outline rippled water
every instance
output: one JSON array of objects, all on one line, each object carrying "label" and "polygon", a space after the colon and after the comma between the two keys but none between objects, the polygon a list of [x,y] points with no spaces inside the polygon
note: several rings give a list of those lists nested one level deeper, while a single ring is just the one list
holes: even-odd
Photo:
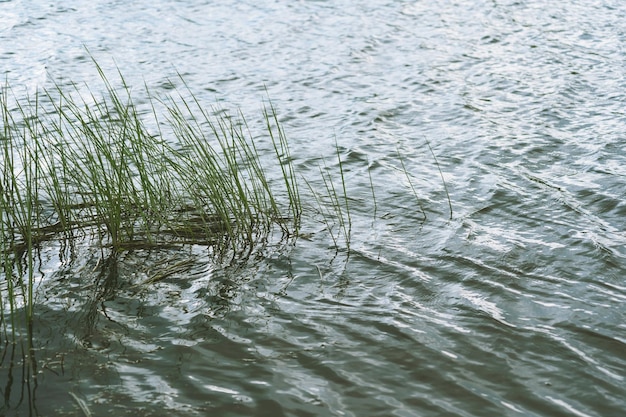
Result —
[{"label": "rippled water", "polygon": [[[269,94],[283,121],[299,169],[305,178],[316,172],[323,159],[336,168],[335,141],[344,160],[352,220],[351,251],[334,247],[310,200],[303,230],[307,238],[237,269],[206,264],[198,247],[179,253],[127,253],[117,259],[101,259],[97,253],[58,259],[59,248],[51,248],[43,264],[34,340],[39,376],[26,384],[19,369],[10,370],[11,346],[3,346],[0,385],[4,400],[2,415],[84,415],[81,405],[95,415],[350,416],[621,416],[626,408],[626,232],[625,47],[626,7],[621,1],[381,1],[135,1],[80,1],[65,3],[9,0],[0,3],[0,69],[18,94],[27,95],[62,78],[90,84],[98,78],[85,46],[108,72],[120,68],[130,85],[166,92],[178,71],[207,104],[219,99],[253,117]],[[162,259],[197,259],[191,272],[170,277],[147,291],[136,291],[130,284]],[[451,221],[444,185],[428,143],[437,157],[454,207]]]}]

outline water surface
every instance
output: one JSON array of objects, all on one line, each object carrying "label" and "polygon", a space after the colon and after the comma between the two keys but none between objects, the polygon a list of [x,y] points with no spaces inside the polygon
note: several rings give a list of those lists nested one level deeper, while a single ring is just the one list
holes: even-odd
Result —
[{"label": "water surface", "polygon": [[[135,251],[110,259],[84,246],[76,256],[52,243],[43,256],[33,341],[38,368],[37,381],[22,382],[21,368],[9,366],[22,350],[3,345],[0,379],[4,415],[84,415],[81,404],[94,415],[355,416],[620,416],[626,406],[626,326],[625,139],[624,134],[626,7],[619,1],[442,1],[276,1],[263,4],[247,1],[78,1],[71,4],[12,0],[0,2],[0,69],[18,95],[27,95],[66,79],[98,88],[98,75],[86,48],[110,74],[118,67],[139,95],[145,83],[152,91],[165,93],[180,85],[179,72],[202,101],[241,108],[255,131],[262,102],[270,96],[288,133],[297,167],[305,178],[315,178],[321,163],[337,169],[335,142],[343,162],[351,204],[352,229],[349,257],[345,240],[332,241],[311,197],[306,203],[302,240],[264,253],[237,269],[209,263],[202,248],[157,252]],[[132,287],[159,260],[195,259],[193,268],[138,292]],[[438,167],[442,172],[453,207],[452,219]]]}]

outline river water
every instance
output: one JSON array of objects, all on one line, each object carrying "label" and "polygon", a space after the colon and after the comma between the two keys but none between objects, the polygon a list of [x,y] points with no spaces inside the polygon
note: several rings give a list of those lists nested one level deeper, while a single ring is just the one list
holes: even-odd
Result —
[{"label": "river water", "polygon": [[[63,79],[98,86],[98,74],[85,49],[111,74],[117,65],[132,88],[167,92],[179,72],[202,101],[241,108],[255,129],[256,116],[269,95],[282,121],[298,171],[315,185],[320,164],[336,170],[338,151],[343,162],[352,225],[349,243],[339,235],[336,245],[320,219],[315,199],[307,198],[300,240],[234,269],[204,262],[199,247],[165,253],[133,252],[105,260],[87,246],[75,257],[61,258],[57,247],[43,254],[33,339],[38,378],[24,378],[14,347],[3,345],[0,371],[1,415],[268,416],[622,416],[626,409],[626,115],[626,5],[616,0],[498,0],[465,2],[421,0],[303,1],[74,1],[10,0],[0,2],[0,70],[18,95],[26,96]],[[197,260],[193,268],[137,293],[128,284],[144,270],[158,268],[163,257]]]}]

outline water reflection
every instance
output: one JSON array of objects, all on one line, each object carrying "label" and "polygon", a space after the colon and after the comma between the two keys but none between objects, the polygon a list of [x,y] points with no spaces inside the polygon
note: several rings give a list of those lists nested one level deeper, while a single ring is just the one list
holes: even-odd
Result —
[{"label": "water reflection", "polygon": [[[120,252],[81,249],[82,256],[63,262],[59,269],[42,277],[37,298],[48,302],[36,305],[34,322],[22,332],[11,331],[3,347],[1,364],[5,415],[49,415],[52,410],[56,413],[98,413],[111,410],[111,401],[118,403],[123,411],[129,402],[153,403],[148,412],[158,414],[165,408],[183,412],[187,407],[180,401],[192,392],[189,388],[198,382],[202,387],[192,402],[201,408],[206,401],[206,387],[219,387],[218,380],[194,377],[196,371],[181,373],[188,361],[218,353],[239,361],[246,356],[244,346],[250,345],[250,340],[231,332],[233,318],[225,319],[231,311],[240,312],[247,307],[241,289],[260,266],[259,261],[265,257],[212,270],[206,248],[197,247],[189,250],[141,251]],[[156,282],[145,283],[155,269],[166,270],[168,265],[180,263],[181,258],[195,260],[187,263],[184,270],[178,269]],[[219,398],[225,395],[231,396],[234,390],[210,389]],[[46,405],[40,414],[37,405]],[[38,390],[44,394],[37,398]]]},{"label": "water reflection", "polygon": [[3,403],[0,410],[3,414],[13,413],[17,410],[28,410],[29,415],[37,415],[37,404],[36,397],[38,386],[38,381],[37,377],[38,371],[37,360],[32,338],[32,329],[29,329],[28,336],[23,340],[13,341],[7,340],[3,342],[2,351],[2,355],[0,358],[0,368],[2,385],[1,390],[3,398]]}]

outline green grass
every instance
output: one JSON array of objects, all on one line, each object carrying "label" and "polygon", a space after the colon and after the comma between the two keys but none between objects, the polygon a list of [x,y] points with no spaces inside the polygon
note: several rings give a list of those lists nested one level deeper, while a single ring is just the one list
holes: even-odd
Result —
[{"label": "green grass", "polygon": [[[106,94],[100,97],[90,92],[85,96],[78,87],[59,87],[9,108],[10,89],[6,86],[1,97],[3,128],[0,146],[3,157],[0,167],[2,175],[0,186],[4,251],[58,237],[61,233],[67,238],[77,231],[95,230],[103,245],[118,249],[133,246],[176,242],[221,245],[221,249],[250,250],[259,237],[276,223],[287,235],[297,233],[301,208],[290,156],[284,133],[277,123],[274,108],[263,112],[269,136],[276,151],[274,163],[279,164],[283,172],[282,185],[270,182],[242,115],[225,112],[220,109],[205,109],[191,93],[156,99],[151,96],[152,113],[140,115],[123,80],[121,90],[115,90],[99,67]],[[163,131],[151,132],[145,126],[146,116],[154,117],[152,125],[165,125],[170,135],[166,138]],[[279,204],[274,189],[283,187],[288,198],[285,205]],[[164,113],[165,122],[158,117]]]}]

